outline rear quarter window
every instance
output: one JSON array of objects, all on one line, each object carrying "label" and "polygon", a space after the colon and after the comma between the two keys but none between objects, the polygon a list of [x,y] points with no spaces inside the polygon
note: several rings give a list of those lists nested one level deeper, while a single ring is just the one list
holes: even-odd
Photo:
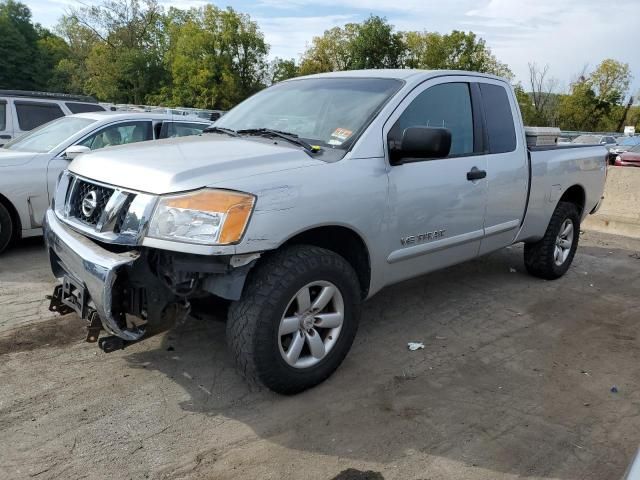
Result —
[{"label": "rear quarter window", "polygon": [[23,102],[16,101],[15,104],[20,130],[28,131],[50,121],[64,116],[64,114],[60,107],[55,103]]},{"label": "rear quarter window", "polygon": [[6,101],[0,101],[0,131],[5,130],[6,128],[6,105],[7,107]]},{"label": "rear quarter window", "polygon": [[104,108],[98,104],[85,103],[81,103],[67,102],[65,104],[73,114],[80,113],[102,111],[104,111]]},{"label": "rear quarter window", "polygon": [[479,83],[485,114],[486,127],[489,143],[489,153],[494,154],[510,152],[515,150],[516,146],[516,137],[514,121],[508,95],[506,90],[503,86],[483,83]]}]

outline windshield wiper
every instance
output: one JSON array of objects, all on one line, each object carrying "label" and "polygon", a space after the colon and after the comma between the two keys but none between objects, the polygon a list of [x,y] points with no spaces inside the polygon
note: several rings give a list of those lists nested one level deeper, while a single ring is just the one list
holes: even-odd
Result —
[{"label": "windshield wiper", "polygon": [[309,153],[316,153],[320,150],[320,146],[314,146],[299,138],[298,134],[267,128],[254,128],[252,129],[242,129],[237,131],[236,133],[242,135],[258,135],[268,137],[275,137],[283,139],[289,142],[302,147]]},{"label": "windshield wiper", "polygon": [[203,133],[221,133],[229,135],[235,137],[239,137],[238,133],[234,130],[222,127],[219,127],[214,125],[203,129]]}]

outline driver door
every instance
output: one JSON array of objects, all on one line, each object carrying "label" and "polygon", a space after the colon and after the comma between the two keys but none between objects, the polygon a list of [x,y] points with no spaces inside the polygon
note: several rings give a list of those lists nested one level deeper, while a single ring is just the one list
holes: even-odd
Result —
[{"label": "driver door", "polygon": [[432,159],[408,159],[405,163],[389,166],[389,242],[387,259],[390,275],[386,283],[393,283],[476,257],[484,234],[484,222],[487,199],[487,183],[486,177],[487,160],[484,154],[484,140],[477,86],[470,77],[457,76],[436,78],[427,82],[410,93],[385,125],[384,134],[388,157],[389,142],[399,142],[405,129],[409,127],[444,127],[450,131],[453,141],[448,157]]}]

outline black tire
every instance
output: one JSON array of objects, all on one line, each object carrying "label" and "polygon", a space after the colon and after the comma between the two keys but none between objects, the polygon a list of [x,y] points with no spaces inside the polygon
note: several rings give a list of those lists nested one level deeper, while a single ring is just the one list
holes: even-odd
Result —
[{"label": "black tire", "polygon": [[[228,345],[242,374],[250,381],[257,382],[278,393],[290,395],[301,392],[322,382],[337,369],[350,349],[357,330],[361,305],[360,287],[357,276],[350,264],[342,257],[326,249],[305,245],[294,245],[283,249],[263,258],[250,273],[245,285],[242,298],[230,306],[226,330]],[[278,330],[282,316],[297,292],[309,283],[318,281],[331,282],[339,291],[342,296],[344,307],[342,329],[332,348],[316,365],[305,368],[294,368],[284,360],[280,350],[280,338]]]},{"label": "black tire", "polygon": [[0,202],[0,253],[2,253],[9,245],[15,233],[14,226],[11,215],[5,206]]},{"label": "black tire", "polygon": [[[567,202],[560,202],[556,208],[552,216],[544,237],[539,241],[535,243],[526,243],[524,249],[524,258],[527,271],[532,275],[541,278],[549,280],[557,279],[565,274],[569,268],[575,255],[579,240],[580,224],[580,216],[579,211],[575,204]],[[554,257],[556,246],[556,241],[563,225],[569,219],[573,224],[572,243],[567,257],[559,266]]]}]

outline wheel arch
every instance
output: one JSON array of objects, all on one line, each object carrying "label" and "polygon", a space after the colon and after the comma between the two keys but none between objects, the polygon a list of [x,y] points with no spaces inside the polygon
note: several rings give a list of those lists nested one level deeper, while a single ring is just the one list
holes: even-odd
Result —
[{"label": "wheel arch", "polygon": [[579,209],[580,218],[582,218],[585,209],[586,199],[586,194],[585,190],[583,186],[579,184],[575,184],[568,188],[567,188],[559,200],[559,202],[564,202],[573,203]]},{"label": "wheel arch", "polygon": [[279,248],[285,247],[289,245],[303,244],[315,246],[329,250],[343,257],[353,268],[359,280],[362,298],[366,298],[370,289],[371,277],[371,261],[369,249],[362,236],[352,228],[341,225],[323,225],[308,228],[293,235],[283,242]]},{"label": "wheel arch", "polygon": [[19,240],[21,236],[21,222],[20,217],[17,210],[11,201],[7,197],[0,193],[0,204],[4,206],[8,211],[15,226],[12,240]]}]

